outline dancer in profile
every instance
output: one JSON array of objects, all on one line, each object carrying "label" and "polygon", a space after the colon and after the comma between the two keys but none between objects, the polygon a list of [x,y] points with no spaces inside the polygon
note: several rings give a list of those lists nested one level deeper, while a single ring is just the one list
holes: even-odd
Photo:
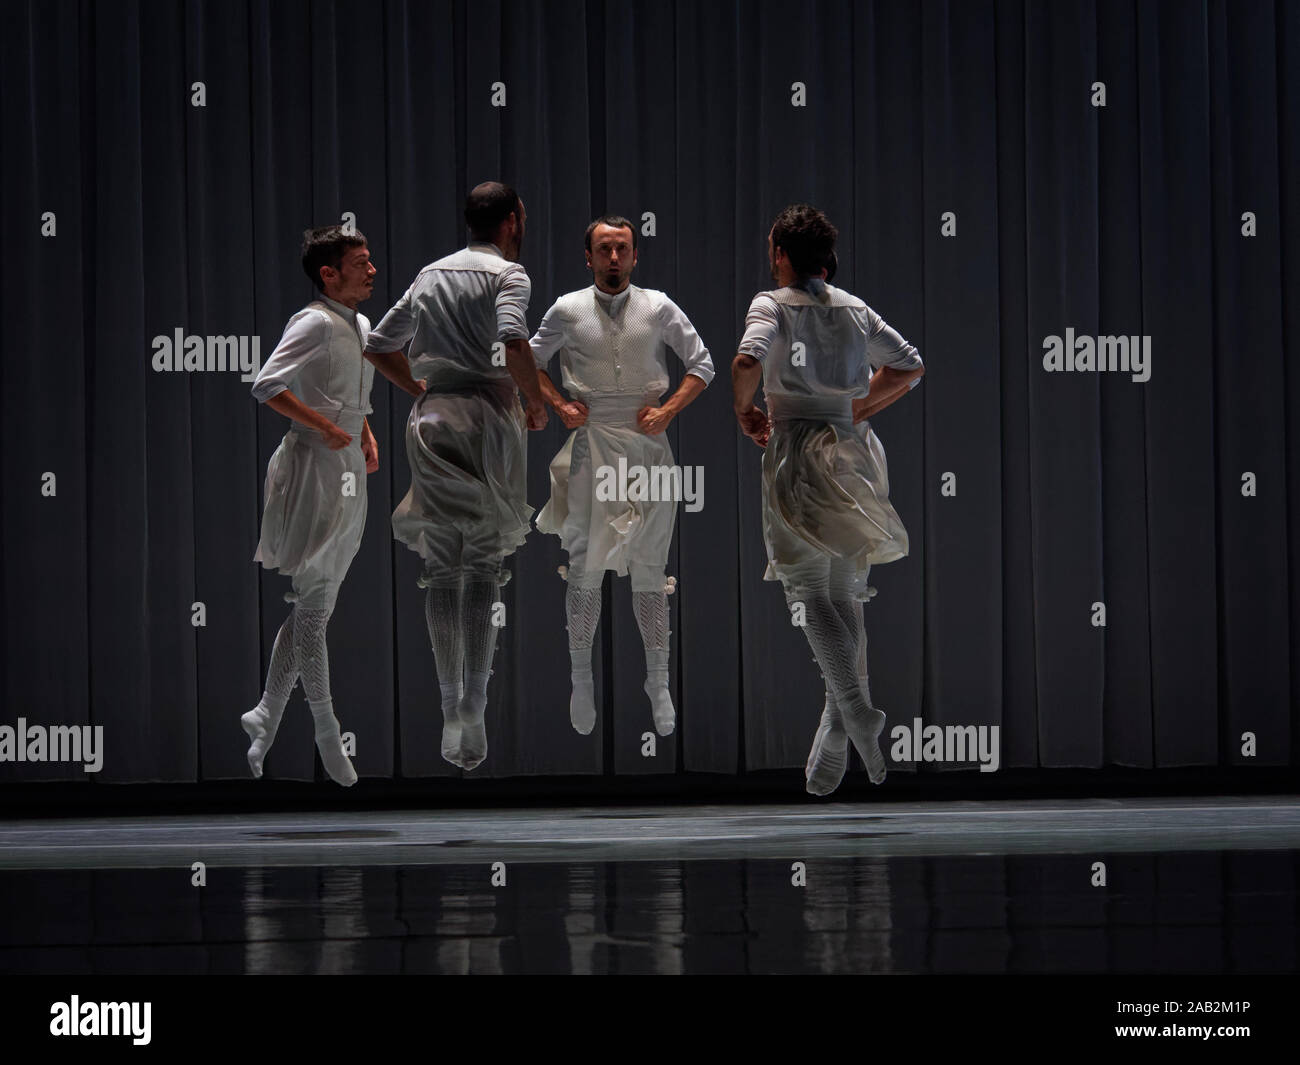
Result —
[{"label": "dancer in profile", "polygon": [[[702,392],[715,374],[709,354],[686,315],[664,293],[630,284],[637,258],[637,232],[630,220],[607,214],[591,222],[585,233],[586,260],[594,285],[560,297],[547,312],[531,342],[546,400],[572,432],[550,467],[552,495],[535,522],[539,530],[558,535],[568,554],[565,609],[571,660],[571,724],[579,734],[591,734],[596,720],[592,668],[592,646],[601,608],[601,587],[606,570],[630,577],[634,612],[646,652],[646,693],[657,733],[663,737],[675,731],[675,711],[669,690],[669,617],[667,595],[676,583],[664,575],[676,517],[677,500],[661,498],[661,492],[598,493],[597,478],[613,483],[617,469],[644,468],[656,484],[682,484],[665,431],[675,416]],[[686,368],[681,384],[662,405],[659,400],[670,384],[665,350],[670,348]],[[571,399],[561,394],[544,368],[559,351],[562,382]]]},{"label": "dancer in profile", "polygon": [[294,605],[275,640],[262,699],[240,721],[251,741],[247,759],[254,776],[259,778],[296,679],[301,678],[315,724],[315,741],[327,774],[344,787],[356,783],[356,773],[344,750],[330,691],[326,630],[341,584],[360,545],[366,517],[366,475],[378,469],[378,447],[367,421],[373,369],[362,356],[370,325],[356,307],[372,293],[375,274],[364,235],[335,225],[306,231],[302,248],[303,268],[321,294],[291,318],[280,341],[258,374],[251,390],[255,398],[293,421],[268,464],[261,534],[255,560],[292,578],[292,589],[284,598]]},{"label": "dancer in profile", "polygon": [[[443,725],[441,748],[443,758],[469,771],[481,764],[488,750],[484,721],[488,680],[498,631],[491,617],[508,574],[503,560],[525,541],[533,511],[526,503],[526,429],[542,429],[548,421],[524,320],[532,285],[519,260],[525,230],[526,209],[515,191],[497,181],[475,186],[463,212],[471,235],[468,246],[423,268],[404,295],[371,332],[365,356],[395,384],[417,398],[406,424],[406,444],[411,474],[410,489],[393,514],[393,535],[422,558],[420,586],[426,588],[426,618],[440,684]],[[517,389],[524,392],[528,411],[521,409]]]},{"label": "dancer in profile", "polygon": [[[919,353],[862,300],[828,283],[834,275],[837,231],[822,212],[805,203],[784,208],[768,234],[768,259],[777,289],[755,295],[748,312],[745,332],[732,366],[735,414],[745,435],[764,448],[762,487],[763,529],[768,561],[765,579],[781,581],[789,605],[802,604],[805,633],[826,682],[826,702],[806,766],[807,791],[825,795],[839,786],[846,768],[848,742],[853,742],[874,784],[884,781],[887,771],[878,740],[886,716],[872,705],[867,681],[866,640],[861,604],[875,593],[865,582],[871,565],[894,561],[908,554],[907,530],[889,501],[885,451],[865,419],[907,394],[925,372]],[[761,381],[771,417],[752,402]]]}]

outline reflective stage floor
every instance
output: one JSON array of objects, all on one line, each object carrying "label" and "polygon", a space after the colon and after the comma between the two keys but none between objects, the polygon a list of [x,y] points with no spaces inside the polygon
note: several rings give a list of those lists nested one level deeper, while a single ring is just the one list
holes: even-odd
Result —
[{"label": "reflective stage floor", "polygon": [[7,821],[0,826],[0,973],[855,973],[1040,972],[1283,973],[1297,969],[1300,862],[1300,799],[1270,798],[1083,800],[373,812]]}]

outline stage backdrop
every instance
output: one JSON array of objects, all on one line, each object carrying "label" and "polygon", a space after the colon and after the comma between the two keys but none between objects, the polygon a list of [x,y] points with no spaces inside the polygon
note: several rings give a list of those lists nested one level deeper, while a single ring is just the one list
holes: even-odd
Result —
[{"label": "stage backdrop", "polygon": [[[423,265],[463,245],[462,199],[482,179],[514,183],[527,205],[531,327],[560,294],[588,284],[581,237],[594,214],[620,212],[642,225],[636,284],[665,290],[689,314],[712,353],[719,377],[668,431],[678,462],[704,467],[704,509],[680,514],[672,561],[672,675],[681,728],[648,755],[642,654],[625,579],[608,586],[596,655],[601,721],[590,738],[571,730],[559,541],[536,533],[514,557],[488,712],[489,758],[474,776],[738,772],[802,765],[822,706],[820,675],[776,584],[763,582],[758,450],[736,430],[727,375],[752,294],[770,286],[765,239],[774,213],[792,201],[823,207],[840,229],[838,284],[861,296],[922,352],[928,374],[906,398],[871,420],[888,453],[891,496],[912,537],[909,556],[871,572],[878,595],[866,609],[873,697],[895,724],[998,725],[1002,768],[1296,764],[1296,648],[1300,634],[1300,371],[1300,137],[1300,5],[1285,2],[877,3],[548,2],[32,2],[3,4],[2,101],[3,705],[0,724],[103,726],[102,782],[246,778],[241,715],[257,701],[288,581],[254,564],[266,465],[287,421],[255,403],[240,371],[156,371],[157,338],[238,337],[266,359],[290,315],[313,297],[297,258],[302,229],[354,216],[381,272],[365,313],[376,322]],[[414,554],[393,543],[388,517],[409,484],[402,435],[410,400],[378,377],[372,400],[382,466],[370,479],[368,528],[328,631],[335,704],[362,778],[458,774],[440,758],[437,690]],[[309,779],[318,773],[304,698],[296,692],[267,767],[270,778]],[[529,501],[540,510],[564,431],[557,417],[529,439]],[[2,762],[0,780],[87,780],[82,763]],[[1130,338],[1130,371],[1078,368],[1075,353],[1120,350],[1108,338]]]}]

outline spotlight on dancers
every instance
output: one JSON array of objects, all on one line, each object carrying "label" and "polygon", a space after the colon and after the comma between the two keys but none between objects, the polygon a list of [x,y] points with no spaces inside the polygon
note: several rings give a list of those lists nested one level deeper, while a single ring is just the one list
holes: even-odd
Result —
[{"label": "spotlight on dancers", "polygon": [[[524,205],[512,187],[489,181],[473,188],[463,211],[470,235],[468,246],[422,268],[404,295],[371,332],[365,355],[387,379],[416,398],[405,429],[412,484],[392,516],[394,536],[422,558],[420,586],[426,589],[426,618],[441,692],[442,758],[468,771],[478,767],[488,754],[484,718],[497,630],[491,617],[508,574],[503,560],[526,540],[533,511],[526,503],[526,431],[545,428],[548,418],[529,345],[526,316],[532,283],[519,260],[527,220]],[[520,406],[517,390],[523,390],[527,411]]]},{"label": "spotlight on dancers", "polygon": [[[768,234],[768,259],[776,289],[755,295],[747,315],[745,332],[732,365],[734,410],[743,433],[764,449],[762,469],[762,521],[768,564],[764,579],[781,581],[789,606],[800,605],[804,632],[825,680],[825,703],[806,766],[806,790],[824,796],[838,788],[847,766],[849,742],[858,751],[874,784],[884,782],[887,768],[878,742],[886,716],[872,704],[867,678],[867,643],[861,605],[876,592],[866,584],[870,566],[898,560],[909,552],[907,530],[889,501],[885,453],[867,418],[906,395],[925,372],[919,353],[862,300],[828,283],[836,271],[836,229],[820,210],[798,203],[779,213]],[[766,413],[753,402],[761,381],[769,409]]]},{"label": "spotlight on dancers", "polygon": [[254,559],[292,579],[292,589],[284,598],[294,606],[275,639],[263,697],[240,721],[251,742],[247,757],[254,777],[260,777],[292,689],[300,676],[315,723],[315,740],[324,767],[333,781],[348,787],[358,779],[343,746],[330,691],[326,630],[340,587],[361,542],[366,516],[366,476],[378,469],[378,445],[366,419],[374,369],[362,356],[370,325],[356,307],[372,294],[375,274],[364,235],[335,225],[306,231],[302,248],[302,265],[321,295],[291,318],[277,346],[256,377],[252,390],[255,399],[291,419],[292,424],[268,464],[260,542]]}]

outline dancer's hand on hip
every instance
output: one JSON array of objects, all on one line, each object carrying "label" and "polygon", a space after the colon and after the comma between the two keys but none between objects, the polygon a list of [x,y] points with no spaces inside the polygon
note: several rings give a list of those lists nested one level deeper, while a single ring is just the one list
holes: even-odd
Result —
[{"label": "dancer's hand on hip", "polygon": [[548,419],[547,409],[542,402],[529,402],[526,408],[526,421],[528,429],[534,431],[543,429],[547,425]]},{"label": "dancer's hand on hip", "polygon": [[339,450],[349,445],[352,440],[352,436],[341,429],[335,424],[331,424],[321,430],[330,450]]},{"label": "dancer's hand on hip", "polygon": [[589,412],[586,405],[578,401],[564,402],[557,406],[556,410],[567,429],[574,429],[585,424]]},{"label": "dancer's hand on hip", "polygon": [[664,432],[673,418],[673,412],[662,407],[645,406],[638,412],[637,419],[640,430],[647,435],[657,435]]},{"label": "dancer's hand on hip", "polygon": [[735,412],[743,433],[760,447],[765,448],[770,437],[771,428],[769,419],[764,411],[755,406],[751,406],[748,410]]},{"label": "dancer's hand on hip", "polygon": [[379,458],[377,442],[371,433],[364,433],[361,444],[367,474],[377,472],[379,468]]}]

